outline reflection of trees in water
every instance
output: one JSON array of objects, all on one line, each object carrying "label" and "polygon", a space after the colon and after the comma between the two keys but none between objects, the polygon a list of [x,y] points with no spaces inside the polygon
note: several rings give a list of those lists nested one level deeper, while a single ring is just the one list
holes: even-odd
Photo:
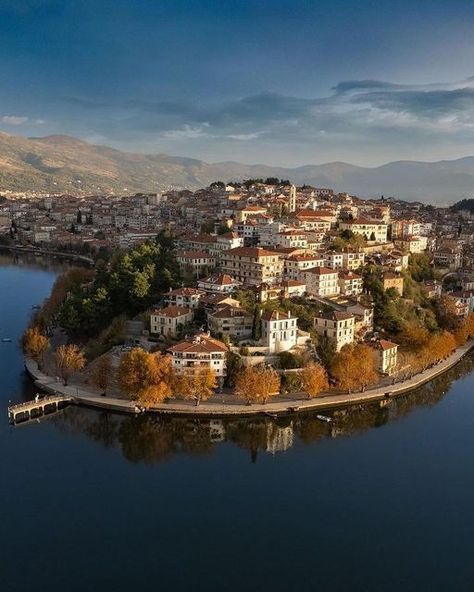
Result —
[{"label": "reflection of trees in water", "polygon": [[121,424],[118,437],[124,457],[128,460],[135,463],[137,462],[154,463],[162,460],[172,455],[176,450],[172,432],[163,423],[150,416],[142,416],[125,419]]},{"label": "reflection of trees in water", "polygon": [[267,426],[270,420],[248,419],[243,419],[230,422],[226,425],[226,433],[227,439],[238,445],[239,447],[250,451],[252,462],[256,462],[258,451],[261,450],[265,451],[267,444]]},{"label": "reflection of trees in water", "polygon": [[293,444],[294,434],[305,444],[312,444],[324,438],[354,435],[402,418],[416,408],[436,405],[451,388],[454,381],[469,374],[474,368],[474,354],[463,359],[458,365],[448,372],[406,396],[384,402],[338,410],[326,413],[334,419],[332,424],[323,423],[312,413],[281,417],[274,420],[269,417],[261,417],[220,420],[177,418],[147,415],[124,416],[82,408],[70,407],[51,419],[60,430],[75,434],[84,434],[106,447],[118,446],[126,459],[132,462],[155,463],[168,458],[175,454],[210,454],[219,442],[228,441],[249,452],[254,463],[259,452],[274,454],[288,450]]},{"label": "reflection of trees in water", "polygon": [[11,266],[18,267],[33,267],[48,271],[61,272],[71,267],[71,263],[66,260],[31,253],[21,253],[13,251],[0,250],[0,267],[7,267]]},{"label": "reflection of trees in water", "polygon": [[302,441],[306,443],[312,443],[327,435],[333,437],[354,435],[362,433],[370,429],[380,427],[390,422],[398,420],[406,416],[414,410],[423,407],[431,407],[437,404],[450,390],[455,381],[470,374],[474,369],[474,355],[470,354],[461,360],[454,368],[409,394],[383,402],[351,407],[341,410],[337,410],[331,413],[334,421],[330,428],[320,422],[316,424],[314,415],[301,415],[295,425],[295,431]]}]

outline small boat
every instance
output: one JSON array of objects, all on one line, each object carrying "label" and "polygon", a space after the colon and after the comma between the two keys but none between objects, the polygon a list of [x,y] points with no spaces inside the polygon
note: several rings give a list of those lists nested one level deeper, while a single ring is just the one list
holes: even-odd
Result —
[{"label": "small boat", "polygon": [[3,343],[11,343],[12,341],[12,339],[10,338],[2,338],[1,341]]},{"label": "small boat", "polygon": [[38,310],[42,307],[39,305],[32,305],[32,307],[31,308],[35,310]]},{"label": "small boat", "polygon": [[317,414],[316,417],[318,419],[321,421],[328,423],[332,423],[333,419],[329,417],[321,414]]}]

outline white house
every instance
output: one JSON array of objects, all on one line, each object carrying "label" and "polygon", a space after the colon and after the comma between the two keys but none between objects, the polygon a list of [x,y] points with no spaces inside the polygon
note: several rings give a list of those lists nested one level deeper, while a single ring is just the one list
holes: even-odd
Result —
[{"label": "white house", "polygon": [[167,304],[194,309],[198,308],[201,299],[206,293],[204,290],[190,287],[184,287],[173,290],[170,290],[165,296],[165,301]]},{"label": "white house", "polygon": [[161,309],[156,309],[151,312],[150,317],[150,332],[153,334],[158,334],[175,338],[185,325],[193,321],[193,312],[191,309],[183,307],[171,305]]},{"label": "white house", "polygon": [[270,353],[276,353],[289,350],[297,344],[297,318],[291,316],[290,312],[286,313],[277,311],[268,311],[263,314],[261,319],[262,333],[262,341],[268,348]]},{"label": "white house", "polygon": [[304,272],[304,278],[307,288],[307,292],[312,295],[320,297],[327,297],[339,295],[340,289],[338,283],[338,271],[324,267],[315,267]]},{"label": "white house", "polygon": [[242,285],[242,283],[231,276],[224,273],[219,274],[207,277],[198,281],[198,288],[206,291],[206,292],[226,294],[231,292]]},{"label": "white house", "polygon": [[207,334],[200,334],[188,339],[184,340],[169,348],[168,351],[172,357],[173,368],[177,374],[202,368],[209,368],[213,370],[218,378],[223,378],[226,374],[226,356],[228,349],[226,345],[220,341],[211,337]]},{"label": "white house", "polygon": [[372,344],[377,356],[377,368],[382,374],[391,375],[395,372],[397,365],[397,359],[398,345],[387,340],[382,339]]},{"label": "white house", "polygon": [[299,254],[291,255],[284,259],[284,274],[287,279],[298,280],[303,277],[302,273],[307,270],[316,267],[324,267],[325,263],[325,259],[324,256],[318,253],[312,253],[307,252]]},{"label": "white house", "polygon": [[340,226],[340,230],[350,230],[355,234],[359,234],[365,237],[369,241],[375,241],[381,243],[387,242],[387,237],[388,225],[382,222],[360,218],[352,221],[341,221]]},{"label": "white house", "polygon": [[321,313],[316,316],[314,320],[314,326],[318,335],[326,337],[334,343],[336,351],[340,351],[343,346],[353,343],[354,339],[355,323],[355,319],[354,315],[348,313],[337,311],[333,311],[328,313]]},{"label": "white house", "polygon": [[356,296],[362,293],[363,289],[363,278],[351,271],[340,271],[339,274],[338,282],[341,294],[349,296]]}]

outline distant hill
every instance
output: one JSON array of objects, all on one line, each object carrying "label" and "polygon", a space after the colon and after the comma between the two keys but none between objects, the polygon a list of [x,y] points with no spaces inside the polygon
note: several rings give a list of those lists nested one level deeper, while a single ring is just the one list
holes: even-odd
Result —
[{"label": "distant hill", "polygon": [[474,213],[474,199],[464,199],[458,202],[457,202],[450,207],[451,210],[455,212],[466,211],[470,212],[471,214]]},{"label": "distant hill", "polygon": [[169,156],[165,154],[151,155],[125,152],[103,146],[97,146],[69,136],[50,136],[42,138],[27,138],[13,136],[0,132],[0,190],[30,190],[60,192],[128,192],[165,190],[171,187],[197,189],[217,180],[227,181],[259,177],[271,177],[288,178],[296,184],[309,184],[320,187],[328,187],[366,197],[389,196],[445,205],[474,195],[474,157],[467,157],[456,160],[433,162],[400,161],[373,168],[358,167],[344,162],[335,162],[318,165],[307,165],[295,168],[275,167],[261,164],[247,165],[236,162],[207,163],[196,159]]}]

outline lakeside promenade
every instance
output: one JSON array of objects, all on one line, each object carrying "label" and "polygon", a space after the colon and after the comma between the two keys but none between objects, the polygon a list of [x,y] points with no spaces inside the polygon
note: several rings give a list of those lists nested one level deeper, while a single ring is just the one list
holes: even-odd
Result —
[{"label": "lakeside promenade", "polygon": [[[161,414],[212,417],[237,416],[274,415],[308,411],[321,411],[380,401],[403,395],[421,386],[447,371],[459,362],[474,346],[473,340],[459,348],[447,359],[424,371],[408,379],[392,385],[380,385],[362,392],[353,393],[323,394],[313,399],[302,398],[297,395],[280,397],[266,404],[257,404],[247,405],[232,395],[215,394],[211,399],[196,406],[193,401],[181,401],[173,400],[150,408],[148,412]],[[86,388],[82,385],[73,384],[65,386],[54,378],[39,371],[37,363],[31,359],[25,359],[25,368],[39,390],[46,393],[69,397],[74,404],[119,412],[137,414],[141,411],[134,402],[124,398],[102,396],[95,390]]]}]

